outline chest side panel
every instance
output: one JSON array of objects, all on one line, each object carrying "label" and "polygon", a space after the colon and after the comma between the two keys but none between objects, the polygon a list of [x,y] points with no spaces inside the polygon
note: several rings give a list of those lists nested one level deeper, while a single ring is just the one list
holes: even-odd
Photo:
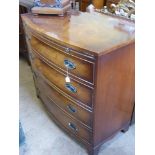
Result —
[{"label": "chest side panel", "polygon": [[116,50],[111,53],[104,56],[100,57],[97,65],[96,91],[96,92],[94,108],[94,143],[95,145],[99,145],[102,141],[104,141],[113,135],[118,131],[123,129],[130,121],[132,113],[134,100],[134,48],[134,44],[130,44],[130,45],[124,47]]}]

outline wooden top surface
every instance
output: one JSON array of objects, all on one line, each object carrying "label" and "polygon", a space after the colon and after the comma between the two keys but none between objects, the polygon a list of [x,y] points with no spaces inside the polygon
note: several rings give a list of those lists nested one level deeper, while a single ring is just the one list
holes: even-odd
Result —
[{"label": "wooden top surface", "polygon": [[96,55],[101,55],[111,51],[111,50],[128,44],[132,42],[134,42],[134,34],[135,30],[134,23],[126,20],[115,18],[110,16],[97,13],[95,13],[79,12],[79,14],[69,15],[65,15],[64,17],[52,16],[35,16],[31,14],[26,14],[22,15],[22,18],[29,27],[33,30],[43,35],[48,38],[62,43],[69,44],[76,48],[84,49]]}]

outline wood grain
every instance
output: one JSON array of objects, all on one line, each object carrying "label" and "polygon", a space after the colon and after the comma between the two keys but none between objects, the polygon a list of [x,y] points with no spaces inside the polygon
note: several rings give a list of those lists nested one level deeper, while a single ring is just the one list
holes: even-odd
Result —
[{"label": "wood grain", "polygon": [[110,54],[108,54],[99,58],[97,66],[97,72],[98,76],[96,78],[96,87],[97,85],[96,91],[94,112],[95,113],[94,120],[94,143],[96,144],[100,144],[102,140],[107,138],[114,134],[115,132],[120,130],[124,128],[129,125],[131,119],[133,107],[134,107],[134,44],[132,44],[125,47],[118,49],[114,52]]},{"label": "wood grain", "polygon": [[73,69],[69,69],[69,73],[72,74],[74,75],[72,76],[79,76],[77,77],[82,78],[87,81],[93,83],[94,81],[93,76],[94,68],[94,64],[91,62],[86,61],[88,60],[81,60],[76,57],[70,56],[72,55],[65,54],[65,53],[60,51],[53,48],[33,37],[31,39],[31,46],[33,50],[37,52],[42,56],[52,63],[53,63],[62,69],[66,72],[67,68],[66,67],[64,64],[64,60],[68,60],[74,64],[75,66],[75,68]]},{"label": "wood grain", "polygon": [[[22,15],[25,30],[28,36],[27,42],[30,47],[29,51],[32,68],[35,78],[35,82],[37,94],[46,106],[53,120],[65,131],[78,140],[87,148],[89,155],[97,155],[101,145],[113,137],[117,132],[122,131],[126,132],[129,127],[134,106],[134,96],[135,90],[134,88],[135,64],[134,23],[124,19],[116,18],[111,16],[94,13],[92,14],[79,12],[79,13],[62,17],[50,16],[34,16],[31,14]],[[65,78],[67,74],[64,67],[64,59],[68,59],[77,65],[70,73],[71,80],[70,84],[75,87],[77,91],[72,92],[65,88]],[[70,106],[68,110],[68,105]]]},{"label": "wood grain", "polygon": [[34,16],[31,14],[27,14],[22,16],[22,17],[31,30],[40,34],[44,37],[62,44],[75,49],[81,52],[88,53],[96,55],[102,55],[113,51],[113,50],[131,43],[134,42],[134,23],[126,21],[127,20],[114,18],[107,15],[102,15],[98,13],[94,13],[92,14],[85,12],[81,12],[77,15],[70,15],[62,17],[52,16],[38,16]]},{"label": "wood grain", "polygon": [[[48,108],[49,110],[54,116],[62,125],[63,126],[68,130],[76,135],[77,135],[84,139],[90,143],[92,142],[91,137],[92,139],[92,133],[83,126],[81,125],[75,120],[71,118],[62,111],[50,100],[49,99],[49,98],[42,94],[40,94],[40,96],[43,101]],[[69,125],[69,123],[72,123],[75,127],[76,128],[71,128]]]},{"label": "wood grain", "polygon": [[68,94],[76,100],[80,101],[82,104],[86,104],[87,106],[92,107],[92,94],[93,90],[83,85],[82,85],[71,79],[71,85],[77,89],[77,92],[74,93],[70,91],[67,88],[66,90],[65,83],[66,85],[65,79],[66,75],[62,75],[61,73],[56,70],[50,67],[43,62],[38,59],[35,59],[34,61],[34,65],[35,67],[40,73],[41,74],[46,78],[52,83],[60,89],[67,93]]},{"label": "wood grain", "polygon": [[[63,95],[54,88],[49,86],[42,78],[38,76],[36,80],[37,82],[37,87],[38,87],[40,91],[45,90],[46,90],[45,95],[49,97],[55,104],[63,110],[69,115],[75,119],[80,120],[80,122],[85,123],[83,124],[89,127],[87,128],[92,128],[92,112],[91,112],[87,110],[82,107],[79,106],[78,103],[74,102],[75,101],[70,100],[65,96]],[[73,110],[74,108],[74,112]]]},{"label": "wood grain", "polygon": [[104,4],[105,4],[105,0],[92,0],[92,4],[96,7],[95,8],[99,9],[103,8]]},{"label": "wood grain", "polygon": [[43,7],[37,7],[37,6],[32,8],[31,11],[33,14],[48,14],[51,15],[49,14],[55,15],[53,14],[58,15],[56,14],[60,15],[64,15],[70,8],[71,7],[69,3],[68,5],[67,5],[62,8],[57,8]]}]

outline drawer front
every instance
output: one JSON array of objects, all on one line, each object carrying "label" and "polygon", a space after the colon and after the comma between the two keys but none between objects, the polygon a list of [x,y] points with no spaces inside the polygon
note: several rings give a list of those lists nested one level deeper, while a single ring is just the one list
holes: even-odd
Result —
[{"label": "drawer front", "polygon": [[58,122],[60,124],[68,130],[73,134],[74,134],[85,140],[89,143],[91,142],[92,134],[92,132],[88,130],[73,119],[72,119],[67,115],[60,109],[51,101],[50,101],[48,97],[47,97],[41,93],[40,92],[40,97],[42,101],[43,101],[46,106],[48,110],[55,118]]},{"label": "drawer front", "polygon": [[50,46],[49,46],[41,41],[40,41],[34,37],[32,37],[31,40],[31,45],[33,50],[41,56],[42,56],[49,61],[65,71],[67,70],[67,66],[69,70],[69,74],[70,72],[72,76],[75,76],[82,80],[92,83],[94,82],[93,77],[94,64],[93,62],[89,62],[86,60],[81,59],[74,56],[70,54],[68,54],[60,50],[54,48],[54,45],[53,48]]},{"label": "drawer front", "polygon": [[49,81],[61,90],[67,94],[72,97],[78,102],[89,107],[92,107],[92,94],[93,90],[92,89],[77,82],[72,80],[72,78],[70,83],[66,83],[65,80],[65,78],[66,76],[62,74],[58,71],[50,67],[39,59],[35,58],[33,61],[33,65],[39,72],[42,75]]},{"label": "drawer front", "polygon": [[37,77],[37,81],[38,87],[40,91],[44,91],[46,95],[46,96],[50,97],[50,98],[55,104],[66,112],[73,117],[77,119],[81,122],[92,128],[92,113],[81,107],[76,104],[72,101],[67,98],[55,89],[47,84],[46,82],[39,77]]}]

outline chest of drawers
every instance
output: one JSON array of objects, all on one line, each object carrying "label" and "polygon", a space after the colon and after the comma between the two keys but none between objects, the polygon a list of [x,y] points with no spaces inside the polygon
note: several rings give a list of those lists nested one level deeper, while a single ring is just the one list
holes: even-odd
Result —
[{"label": "chest of drawers", "polygon": [[[92,14],[80,12],[78,15],[70,15],[62,17],[50,16],[34,16],[31,14],[22,15],[22,18],[26,35],[26,39],[29,50],[29,55],[31,63],[37,94],[46,107],[48,112],[54,122],[70,135],[79,141],[87,148],[89,155],[96,155],[101,145],[106,141],[114,136],[118,132],[122,130],[125,131],[128,129],[130,123],[134,102],[134,24],[125,20],[103,15],[96,13]],[[70,77],[70,81],[65,81],[66,77]]]}]

